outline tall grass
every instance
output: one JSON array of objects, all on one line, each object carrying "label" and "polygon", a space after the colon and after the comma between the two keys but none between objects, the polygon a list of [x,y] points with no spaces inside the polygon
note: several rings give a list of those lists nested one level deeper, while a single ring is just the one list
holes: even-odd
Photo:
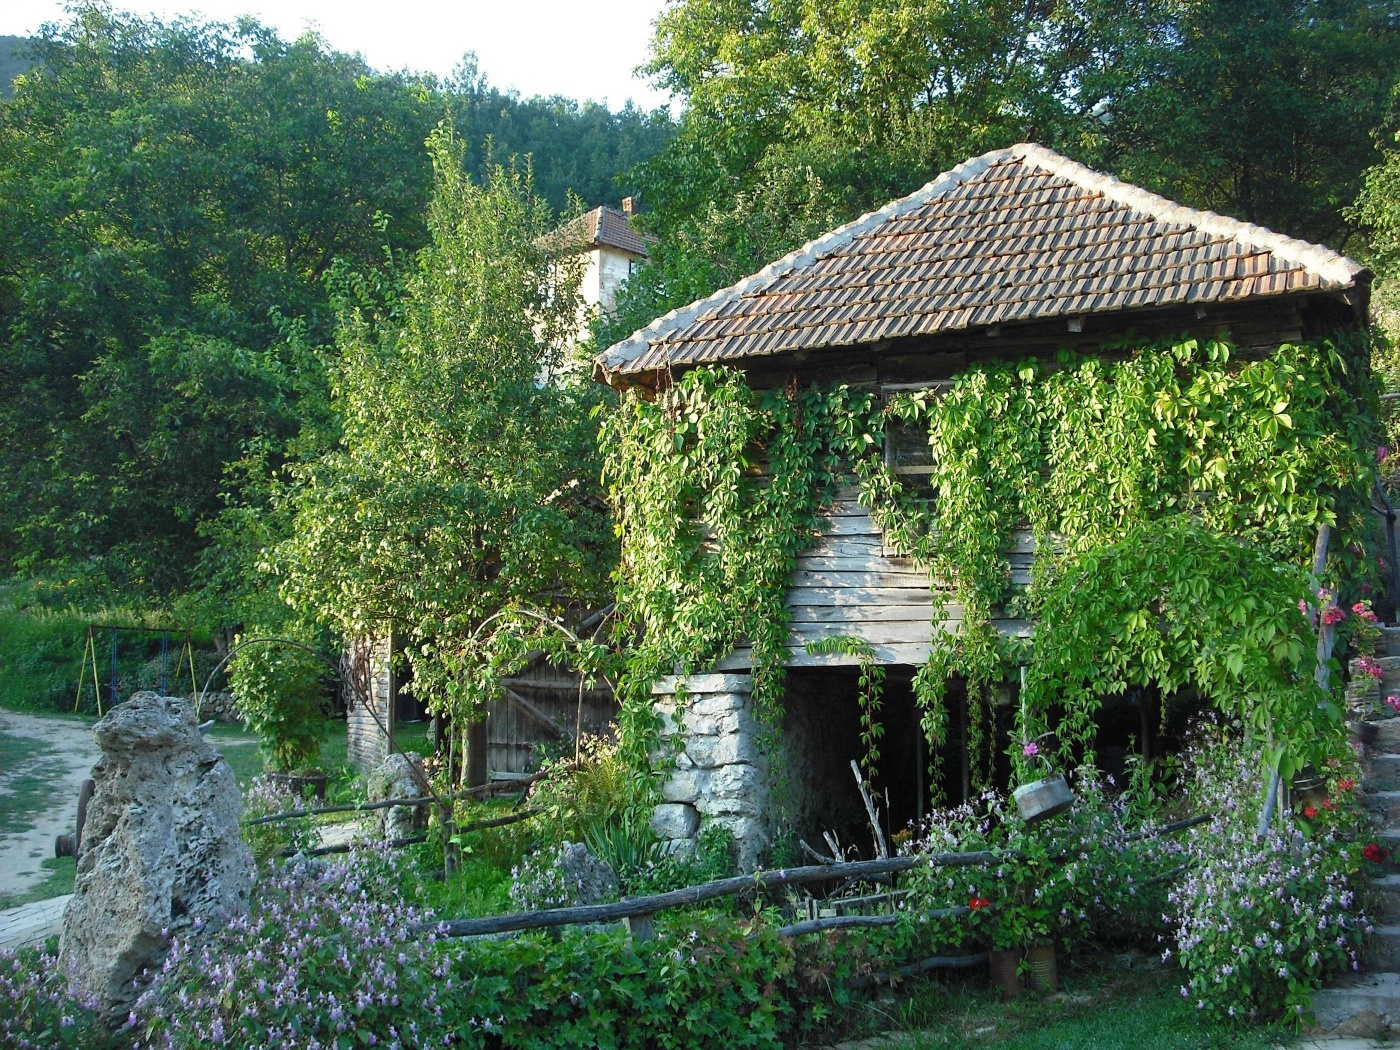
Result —
[{"label": "tall grass", "polygon": [[[62,586],[42,579],[0,583],[0,708],[35,711],[73,711],[77,699],[79,711],[96,712],[91,656],[85,660],[87,633],[90,625],[142,628],[160,628],[172,626],[161,611],[119,607],[106,604],[81,607],[66,597]],[[118,699],[124,699],[138,688],[154,688],[158,674],[160,635],[123,632],[118,635]],[[96,632],[97,679],[102,690],[104,708],[110,701],[111,631]],[[177,669],[183,637],[175,633],[170,637],[168,691],[184,694],[190,692],[188,663]],[[207,649],[198,651],[195,670],[212,665]],[[208,646],[208,635],[196,636],[196,646]]]}]

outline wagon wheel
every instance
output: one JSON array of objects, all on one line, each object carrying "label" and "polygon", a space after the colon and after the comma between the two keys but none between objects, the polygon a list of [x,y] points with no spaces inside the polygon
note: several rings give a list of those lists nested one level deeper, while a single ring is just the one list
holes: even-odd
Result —
[{"label": "wagon wheel", "polygon": [[77,858],[81,844],[83,831],[86,821],[88,806],[95,790],[95,782],[90,778],[84,780],[80,788],[78,803],[76,835],[57,835],[55,842],[55,857],[73,856]]}]

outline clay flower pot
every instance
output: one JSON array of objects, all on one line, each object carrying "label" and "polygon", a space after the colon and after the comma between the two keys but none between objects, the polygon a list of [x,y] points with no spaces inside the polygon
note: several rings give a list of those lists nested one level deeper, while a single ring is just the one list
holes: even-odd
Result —
[{"label": "clay flower pot", "polygon": [[1015,998],[1021,990],[1021,981],[1019,973],[1019,967],[1023,952],[1016,949],[1002,949],[989,952],[989,966],[991,982],[994,986],[999,988],[1006,998]]},{"label": "clay flower pot", "polygon": [[1027,950],[1026,956],[1029,967],[1029,984],[1032,989],[1045,992],[1054,992],[1058,986],[1056,952],[1054,944],[1035,944]]}]

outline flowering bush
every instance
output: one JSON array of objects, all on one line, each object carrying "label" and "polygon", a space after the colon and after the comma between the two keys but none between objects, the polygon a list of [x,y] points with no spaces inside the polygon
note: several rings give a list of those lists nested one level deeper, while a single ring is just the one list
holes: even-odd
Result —
[{"label": "flowering bush", "polygon": [[1009,810],[1005,798],[990,791],[974,802],[934,815],[911,849],[928,853],[990,850],[1004,854],[999,863],[987,867],[947,868],[932,865],[912,871],[903,884],[912,890],[909,905],[910,920],[927,926],[922,916],[931,910],[967,906],[972,914],[934,923],[939,943],[950,947],[989,945],[997,949],[1016,949],[1049,939],[1072,943],[1094,934],[1101,940],[1152,939],[1160,930],[1167,883],[1163,875],[1178,863],[1182,847],[1175,839],[1140,835],[1154,825],[1155,807],[1146,794],[1146,777],[1135,778],[1131,789],[1111,799],[1093,769],[1082,769],[1076,774],[1075,807],[1054,821],[1028,826]]},{"label": "flowering bush", "polygon": [[56,955],[44,949],[25,949],[18,952],[0,952],[0,1003],[7,1004],[0,1014],[0,1046],[14,1050],[53,1050],[58,1047],[96,1048],[107,1045],[104,1030],[91,1011],[94,1004],[75,1000],[68,995],[64,981],[58,972]]},{"label": "flowering bush", "polygon": [[[258,862],[279,858],[285,850],[298,851],[314,847],[318,841],[309,816],[266,824],[243,824],[242,837]],[[264,774],[253,778],[243,795],[245,821],[264,816],[307,808],[310,804],[307,800],[281,783]]]},{"label": "flowering bush", "polygon": [[248,1047],[274,1046],[307,1050],[355,1045],[380,1045],[409,1048],[445,1045],[452,1029],[443,1007],[455,993],[457,981],[435,935],[410,929],[426,917],[399,898],[393,861],[363,853],[339,864],[298,860],[261,880],[250,912],[199,943],[176,939],[160,976],[138,1002],[128,1022],[138,1047],[189,1048],[215,1046]]},{"label": "flowering bush", "polygon": [[1351,881],[1359,868],[1359,848],[1342,840],[1332,828],[1318,827],[1311,839],[1285,813],[1263,838],[1256,837],[1256,804],[1261,788],[1255,759],[1219,748],[1197,756],[1197,796],[1202,807],[1216,817],[1193,837],[1188,846],[1189,871],[1171,893],[1178,958],[1188,977],[1180,992],[1204,1012],[1230,1016],[1306,1015],[1311,995],[1330,975],[1358,967],[1363,935],[1372,931],[1358,907]]}]

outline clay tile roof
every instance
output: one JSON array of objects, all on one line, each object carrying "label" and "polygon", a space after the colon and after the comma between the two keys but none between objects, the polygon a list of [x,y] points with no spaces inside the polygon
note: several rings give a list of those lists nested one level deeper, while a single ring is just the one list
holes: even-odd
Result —
[{"label": "clay tile roof", "polygon": [[648,254],[647,245],[656,238],[644,236],[635,229],[629,216],[617,209],[601,206],[588,212],[578,220],[583,225],[582,238],[585,248],[612,247],[642,257]]},{"label": "clay tile roof", "polygon": [[604,381],[674,365],[729,362],[792,350],[847,346],[896,337],[929,335],[971,327],[1129,309],[1248,299],[1307,291],[1343,291],[1369,278],[1366,269],[1333,251],[1209,212],[1188,208],[1080,165],[1036,144],[1022,144],[968,160],[915,192],[817,239],[741,282],[664,316],[608,349],[595,362]]}]

